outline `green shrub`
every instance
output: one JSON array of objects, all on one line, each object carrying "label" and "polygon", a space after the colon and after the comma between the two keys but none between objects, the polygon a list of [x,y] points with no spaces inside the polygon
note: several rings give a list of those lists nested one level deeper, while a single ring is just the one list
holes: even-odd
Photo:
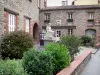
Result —
[{"label": "green shrub", "polygon": [[81,39],[84,46],[88,46],[88,44],[91,44],[92,39],[90,37],[86,36],[82,36]]},{"label": "green shrub", "polygon": [[81,42],[80,38],[77,37],[72,35],[73,36],[65,36],[61,37],[61,39],[60,43],[63,44],[68,47],[71,58],[72,62],[74,59],[75,54],[77,54],[80,50],[78,48],[81,44]]},{"label": "green shrub", "polygon": [[53,70],[52,57],[48,52],[44,51],[42,51],[40,52],[33,49],[30,50],[24,53],[23,62],[23,66],[25,70],[26,70],[29,75],[53,75]]},{"label": "green shrub", "polygon": [[23,52],[27,51],[27,48],[29,48],[33,47],[33,41],[30,35],[29,34],[22,31],[14,31],[16,32],[12,32],[10,33],[5,35],[2,41],[1,46],[1,54],[3,58],[9,57],[10,59],[17,58],[22,58],[23,54]]},{"label": "green shrub", "polygon": [[22,66],[22,61],[20,60],[0,60],[0,75],[28,75],[24,70]]},{"label": "green shrub", "polygon": [[54,67],[53,74],[56,75],[56,73],[57,73],[66,67],[70,65],[70,58],[68,50],[66,46],[60,44],[52,43],[46,46],[46,52],[50,53],[53,57],[52,61],[53,59],[53,62],[54,66],[53,64]]}]

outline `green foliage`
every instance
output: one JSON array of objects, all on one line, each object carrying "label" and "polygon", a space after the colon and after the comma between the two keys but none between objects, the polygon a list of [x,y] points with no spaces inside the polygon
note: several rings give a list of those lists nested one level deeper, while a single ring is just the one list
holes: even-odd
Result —
[{"label": "green foliage", "polygon": [[0,75],[28,75],[24,70],[22,66],[22,61],[20,60],[0,60]]},{"label": "green foliage", "polygon": [[72,35],[73,36],[65,36],[61,37],[61,39],[60,43],[63,44],[68,47],[71,58],[72,62],[74,59],[74,55],[78,53],[79,51],[78,47],[81,45],[81,41],[80,38],[77,37]]},{"label": "green foliage", "polygon": [[33,49],[30,50],[24,53],[23,62],[23,66],[25,70],[26,68],[27,73],[30,75],[53,75],[53,70],[52,57],[48,52],[44,51],[42,51],[40,52]]},{"label": "green foliage", "polygon": [[86,36],[82,36],[81,39],[84,46],[86,46],[91,43],[92,39],[90,37]]},{"label": "green foliage", "polygon": [[55,75],[57,74],[55,73],[57,73],[63,69],[64,68],[70,65],[70,58],[68,50],[66,46],[60,44],[52,43],[46,46],[46,52],[50,53],[53,57],[52,61],[53,59],[53,62],[54,66],[53,64],[54,68],[53,72],[54,74]]},{"label": "green foliage", "polygon": [[32,48],[33,46],[33,41],[30,35],[29,34],[22,31],[14,31],[16,32],[12,32],[10,33],[5,35],[2,41],[1,46],[1,54],[5,60],[6,57],[9,57],[10,59],[17,58],[22,58],[23,54],[23,52],[27,51],[28,48]]}]

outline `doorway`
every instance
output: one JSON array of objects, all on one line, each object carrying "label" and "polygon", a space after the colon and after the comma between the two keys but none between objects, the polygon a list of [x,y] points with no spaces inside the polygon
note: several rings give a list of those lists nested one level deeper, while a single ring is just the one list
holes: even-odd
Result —
[{"label": "doorway", "polygon": [[34,41],[37,41],[38,39],[38,31],[39,33],[38,24],[36,22],[33,27],[33,37]]}]

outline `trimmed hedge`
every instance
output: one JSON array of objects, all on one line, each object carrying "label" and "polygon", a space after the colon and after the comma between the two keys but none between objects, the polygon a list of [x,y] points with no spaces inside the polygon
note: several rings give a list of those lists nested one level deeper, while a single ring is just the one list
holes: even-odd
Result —
[{"label": "trimmed hedge", "polygon": [[1,43],[1,50],[0,48],[1,52],[0,50],[2,56],[4,59],[9,57],[11,59],[15,58],[18,59],[23,57],[23,53],[29,49],[27,48],[32,48],[33,46],[33,42],[32,38],[28,33],[21,31],[14,31],[16,32],[12,32],[8,34],[4,35],[3,39]]},{"label": "trimmed hedge", "polygon": [[34,49],[32,49],[24,53],[23,62],[23,66],[25,70],[26,70],[29,75],[56,75],[56,73],[57,73],[63,69],[64,68],[70,65],[70,55],[69,55],[67,47],[63,45],[52,43],[48,45],[47,45],[44,51],[37,51]]},{"label": "trimmed hedge", "polygon": [[53,65],[54,63],[53,67],[54,66],[53,74],[55,75],[60,71],[66,67],[70,65],[70,59],[71,61],[70,56],[68,50],[69,49],[65,46],[61,44],[53,43],[52,43],[46,46],[46,52],[50,53],[53,57],[52,61],[53,59]]},{"label": "trimmed hedge", "polygon": [[51,53],[50,55],[49,53],[44,51],[40,52],[33,49],[30,50],[24,53],[23,62],[23,66],[25,70],[26,70],[29,75],[53,75],[53,66]]}]

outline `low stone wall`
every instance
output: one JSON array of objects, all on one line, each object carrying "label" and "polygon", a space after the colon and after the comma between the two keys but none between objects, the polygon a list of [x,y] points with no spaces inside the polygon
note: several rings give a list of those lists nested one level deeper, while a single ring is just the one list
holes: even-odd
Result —
[{"label": "low stone wall", "polygon": [[87,52],[83,53],[84,54],[80,56],[73,61],[70,66],[64,69],[57,74],[58,75],[79,75],[82,71],[88,62],[91,58],[92,51],[85,51]]}]

